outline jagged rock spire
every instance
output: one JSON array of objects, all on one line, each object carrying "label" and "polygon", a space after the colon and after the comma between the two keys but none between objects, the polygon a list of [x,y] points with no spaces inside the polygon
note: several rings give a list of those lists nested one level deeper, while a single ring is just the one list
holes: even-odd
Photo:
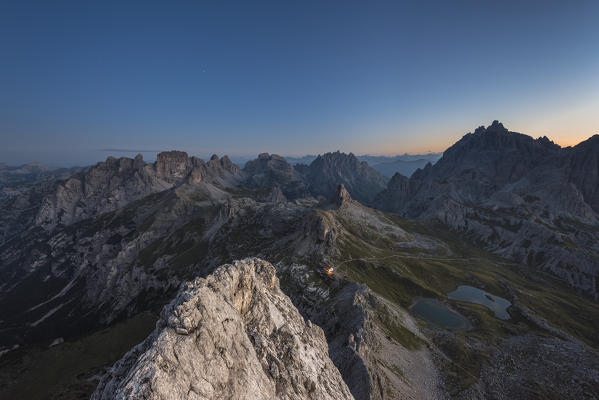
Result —
[{"label": "jagged rock spire", "polygon": [[330,201],[338,207],[340,207],[347,202],[352,200],[352,199],[349,193],[345,188],[344,184],[340,183],[339,183],[335,185],[335,190],[333,196],[332,196]]}]

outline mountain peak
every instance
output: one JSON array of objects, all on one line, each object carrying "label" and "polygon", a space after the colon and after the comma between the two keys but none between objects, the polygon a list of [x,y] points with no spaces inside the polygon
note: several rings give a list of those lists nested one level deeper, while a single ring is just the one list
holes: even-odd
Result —
[{"label": "mountain peak", "polygon": [[188,153],[181,151],[171,150],[173,151],[162,152],[157,155],[156,164],[155,164],[158,176],[168,182],[174,182],[181,179],[186,175],[187,175],[190,169]]},{"label": "mountain peak", "polygon": [[480,135],[488,133],[509,133],[508,129],[506,129],[502,123],[497,120],[495,120],[487,127],[482,126],[482,125],[475,129],[474,134],[476,135]]},{"label": "mountain peak", "polygon": [[335,185],[335,189],[332,197],[331,198],[330,202],[334,204],[338,207],[341,207],[342,205],[347,203],[347,202],[352,200],[351,196],[347,190],[346,191],[345,187],[343,183],[339,183]]},{"label": "mountain peak", "polygon": [[182,151],[174,150],[170,150],[172,151],[167,151],[161,152],[157,154],[157,160],[162,160],[175,159],[179,160],[188,158],[188,154],[186,152]]},{"label": "mountain peak", "polygon": [[277,193],[273,194],[274,198],[282,198],[287,197],[293,199],[301,197],[306,194],[306,189],[304,184],[300,175],[286,159],[276,154],[260,153],[257,159],[247,161],[243,170],[248,176],[246,183],[250,188],[271,188],[276,185],[283,196],[281,196]]},{"label": "mountain peak", "polygon": [[268,399],[282,398],[293,400],[316,398],[325,400],[353,398],[339,371],[329,357],[327,341],[321,328],[304,319],[287,296],[280,289],[275,269],[270,263],[256,258],[249,258],[218,267],[214,273],[206,278],[198,278],[184,286],[175,299],[165,307],[153,333],[143,342],[128,353],[104,376],[92,398],[98,400],[121,398],[188,398],[191,392],[193,398],[228,399],[235,398]]},{"label": "mountain peak", "polygon": [[322,195],[326,198],[331,198],[336,184],[343,183],[348,192],[357,200],[365,204],[371,203],[377,193],[384,189],[388,179],[365,162],[360,162],[352,152],[348,154],[337,151],[333,153],[326,153],[317,157],[310,165],[307,169],[306,174],[313,194],[318,195]]},{"label": "mountain peak", "polygon": [[497,120],[494,120],[491,125],[487,127],[487,131],[494,132],[507,132],[508,130],[504,127],[502,123]]},{"label": "mountain peak", "polygon": [[576,148],[585,148],[590,146],[591,147],[599,145],[599,134],[595,134],[586,140],[581,142],[575,146],[573,147]]}]

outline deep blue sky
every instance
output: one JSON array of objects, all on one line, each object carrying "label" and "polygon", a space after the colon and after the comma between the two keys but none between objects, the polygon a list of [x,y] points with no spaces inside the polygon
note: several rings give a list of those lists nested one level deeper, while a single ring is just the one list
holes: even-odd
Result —
[{"label": "deep blue sky", "polygon": [[179,148],[204,157],[212,153],[255,154],[264,151],[291,154],[316,153],[338,149],[360,153],[391,154],[409,152],[440,151],[479,125],[499,119],[509,128],[536,136],[546,135],[562,144],[573,144],[599,131],[599,1],[521,1],[357,2],[222,1],[158,2],[16,1],[0,2],[0,161],[16,163],[38,160],[51,165],[89,164],[106,156],[100,149],[113,148],[152,150]]}]

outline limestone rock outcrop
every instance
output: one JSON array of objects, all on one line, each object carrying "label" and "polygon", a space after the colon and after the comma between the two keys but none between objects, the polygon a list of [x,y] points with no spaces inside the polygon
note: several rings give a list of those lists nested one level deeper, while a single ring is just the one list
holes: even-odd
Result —
[{"label": "limestone rock outcrop", "polygon": [[329,358],[327,344],[323,331],[317,326],[303,319],[288,297],[281,292],[274,267],[267,262],[254,258],[249,258],[222,266],[206,279],[199,278],[187,284],[163,311],[155,330],[149,337],[119,360],[101,381],[92,399],[124,399],[128,398],[165,399],[353,399],[337,368]]}]

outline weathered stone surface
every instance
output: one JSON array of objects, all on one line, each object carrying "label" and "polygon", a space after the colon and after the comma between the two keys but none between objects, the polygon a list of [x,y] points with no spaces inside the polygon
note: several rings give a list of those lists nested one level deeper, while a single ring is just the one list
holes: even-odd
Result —
[{"label": "weathered stone surface", "polygon": [[305,322],[286,295],[281,292],[274,267],[265,261],[251,258],[220,267],[210,276],[190,282],[164,310],[155,330],[145,341],[132,350],[112,368],[100,383],[92,399],[119,399],[134,398],[157,399],[353,399],[339,372],[328,357],[327,343],[321,329],[309,321]]}]

